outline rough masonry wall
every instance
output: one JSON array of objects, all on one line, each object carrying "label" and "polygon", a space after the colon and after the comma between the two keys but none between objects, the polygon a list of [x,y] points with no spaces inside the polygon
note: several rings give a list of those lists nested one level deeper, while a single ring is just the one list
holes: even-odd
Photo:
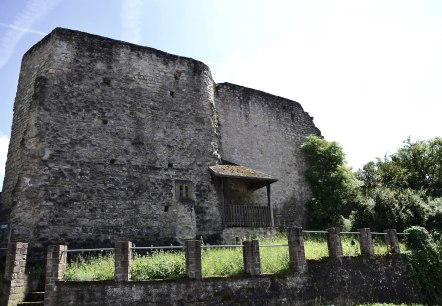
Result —
[{"label": "rough masonry wall", "polygon": [[[272,201],[275,213],[275,226],[293,225],[302,226],[305,220],[305,203],[311,196],[310,189],[305,179],[305,173],[307,166],[307,162],[300,148],[307,135],[311,134],[320,135],[320,131],[315,127],[311,117],[304,111],[299,103],[259,91],[227,83],[223,83],[216,86],[215,102],[219,115],[223,159],[261,171],[273,176],[279,180],[271,185]],[[267,203],[267,197],[265,187],[254,192],[254,203]]]},{"label": "rough masonry wall", "polygon": [[[30,242],[33,247],[66,242],[72,246],[111,245],[118,240],[129,240],[139,243],[166,243],[202,235],[211,235],[219,232],[221,226],[216,196],[207,167],[217,163],[217,139],[214,122],[213,83],[208,67],[200,62],[155,50],[84,33],[62,29],[56,29],[25,55],[16,102],[13,127],[4,188],[3,211],[13,207],[11,218],[14,226],[13,239]],[[174,183],[178,180],[186,182],[190,187],[191,195],[185,200],[178,200]]]},{"label": "rough masonry wall", "polygon": [[379,259],[347,258],[340,260],[308,261],[308,272],[304,274],[268,275],[251,277],[217,278],[203,279],[202,281],[184,280],[115,282],[111,281],[95,282],[57,282],[54,305],[85,305],[89,306],[102,305],[237,305],[355,305],[375,302],[401,304],[426,304],[428,300],[417,282],[408,275],[407,264],[403,257],[399,256]]},{"label": "rough masonry wall", "polygon": [[42,145],[43,141],[41,131],[43,127],[37,116],[37,111],[40,106],[38,100],[44,93],[45,87],[41,82],[40,75],[47,73],[52,49],[50,44],[39,43],[24,56],[22,64],[14,107],[14,114],[5,172],[0,210],[0,223],[7,223],[11,222],[18,227],[22,224],[27,225],[20,230],[23,237],[29,237],[37,225],[38,219],[44,215],[41,210],[43,193],[39,186],[41,182],[40,177],[44,152]]}]

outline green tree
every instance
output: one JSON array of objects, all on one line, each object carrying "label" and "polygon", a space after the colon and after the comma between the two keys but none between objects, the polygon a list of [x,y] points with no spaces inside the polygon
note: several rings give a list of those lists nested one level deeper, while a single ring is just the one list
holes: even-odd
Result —
[{"label": "green tree", "polygon": [[320,137],[310,135],[301,147],[306,154],[309,164],[306,176],[311,186],[313,194],[313,198],[307,203],[308,211],[308,222],[310,228],[323,229],[332,226],[337,226],[342,225],[343,219],[348,217],[359,201],[359,190],[360,182],[356,179],[354,174],[346,164],[345,159],[345,154],[341,146],[334,141],[330,142]]},{"label": "green tree", "polygon": [[355,226],[368,226],[378,229],[389,227],[394,227],[399,230],[412,225],[426,226],[430,229],[442,230],[442,138],[436,138],[424,141],[412,141],[408,137],[403,146],[394,153],[381,159],[367,163],[357,174],[357,178],[363,182],[362,190],[366,200],[354,211]]},{"label": "green tree", "polygon": [[410,188],[416,191],[424,190],[427,196],[433,198],[442,197],[442,138],[438,137],[425,141],[418,141],[412,142],[409,137],[404,143],[404,146],[390,156],[387,156],[382,159],[378,158],[375,162],[369,162],[358,172],[357,177],[364,182],[364,191],[367,192],[373,188],[381,186],[397,190]]},{"label": "green tree", "polygon": [[[353,213],[354,225],[357,228],[369,227],[375,230],[381,231],[387,228],[394,228],[400,231],[411,226],[425,226],[432,211],[430,207],[424,200],[424,194],[421,192],[417,192],[410,189],[402,190],[395,190],[383,187],[378,187],[371,190],[361,203],[355,209]],[[435,216],[435,224],[437,216]]]}]

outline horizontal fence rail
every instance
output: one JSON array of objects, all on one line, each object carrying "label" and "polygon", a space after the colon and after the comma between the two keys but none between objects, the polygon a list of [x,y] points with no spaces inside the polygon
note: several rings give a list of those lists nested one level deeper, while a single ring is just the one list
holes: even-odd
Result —
[{"label": "horizontal fence rail", "polygon": [[131,247],[132,250],[172,250],[179,249],[183,250],[187,247],[183,246],[152,246],[148,247]]},{"label": "horizontal fence rail", "polygon": [[200,246],[203,248],[233,248],[242,247],[242,245],[240,244],[236,245],[204,245]]},{"label": "horizontal fence rail", "polygon": [[271,244],[267,245],[260,245],[260,247],[286,247],[289,245],[287,244]]},{"label": "horizontal fence rail", "polygon": [[[138,247],[134,246],[129,249],[136,250],[185,250],[187,246],[154,246]],[[114,251],[116,248],[87,248],[83,249],[71,249],[63,250],[62,252],[70,253],[77,252],[83,252],[106,251]],[[214,248],[234,248],[243,247],[243,244],[226,244],[206,245],[202,244],[201,248],[205,249]],[[311,234],[311,233],[316,234],[327,234],[327,231],[321,231],[303,230],[302,233]],[[289,244],[268,244],[266,245],[260,245],[260,247],[285,247]],[[341,232],[339,234],[360,235],[360,232]],[[371,232],[372,235],[387,235],[387,233],[383,232]],[[396,233],[396,235],[401,236],[409,235],[407,233]],[[9,248],[0,248],[0,250],[6,250]]]},{"label": "horizontal fence rail", "polygon": [[[321,231],[303,230],[303,233],[313,233],[326,234],[329,232],[325,231]],[[381,232],[371,232],[372,235],[387,235],[387,233]],[[359,235],[361,233],[359,232],[340,232],[340,234],[355,234]],[[408,233],[397,233],[397,235],[408,235]]]},{"label": "horizontal fence rail", "polygon": [[92,248],[88,249],[69,249],[61,251],[63,252],[68,252],[66,253],[73,252],[85,252],[102,251],[113,251],[116,249],[114,248]]},{"label": "horizontal fence rail", "polygon": [[[129,249],[136,250],[185,250],[187,246],[154,246],[138,247],[134,246]],[[116,248],[87,248],[83,249],[71,249],[63,250],[62,252],[70,253],[77,252],[83,252],[106,251],[114,251]],[[206,245],[202,244],[201,248],[205,249],[216,248],[237,248],[244,246],[241,244],[226,244]],[[302,233],[309,234],[327,234],[327,231],[322,231],[302,230]],[[289,244],[268,244],[266,245],[260,245],[260,247],[285,247]],[[339,234],[360,235],[360,232],[341,232]],[[387,235],[387,233],[383,232],[371,232],[372,235]],[[403,236],[408,235],[408,233],[395,233],[399,236]],[[0,250],[6,250],[9,248],[0,248]]]}]

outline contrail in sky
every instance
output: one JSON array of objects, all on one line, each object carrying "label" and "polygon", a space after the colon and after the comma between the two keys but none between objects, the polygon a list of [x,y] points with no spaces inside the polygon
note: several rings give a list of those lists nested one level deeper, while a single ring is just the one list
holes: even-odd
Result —
[{"label": "contrail in sky", "polygon": [[16,47],[23,36],[28,33],[42,35],[46,35],[46,33],[32,29],[33,25],[38,21],[42,19],[54,9],[60,2],[60,0],[54,0],[50,1],[42,0],[29,0],[22,10],[16,15],[12,23],[8,24],[4,23],[0,23],[0,25],[9,29],[4,35],[0,37],[0,69],[8,62]]},{"label": "contrail in sky", "polygon": [[15,30],[21,32],[27,33],[38,34],[44,36],[48,34],[44,32],[36,30],[23,28],[18,27],[11,24],[7,24],[0,22],[0,26],[1,26]]}]

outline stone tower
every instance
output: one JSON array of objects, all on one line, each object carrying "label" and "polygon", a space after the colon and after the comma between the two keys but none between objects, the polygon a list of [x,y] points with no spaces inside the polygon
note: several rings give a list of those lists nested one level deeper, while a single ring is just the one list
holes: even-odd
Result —
[{"label": "stone tower", "polygon": [[[130,240],[140,244],[156,244],[177,243],[196,236],[212,241],[219,240],[225,227],[281,226],[291,224],[302,224],[305,216],[304,205],[311,193],[303,175],[307,165],[299,146],[308,134],[320,135],[311,118],[298,103],[255,90],[227,83],[215,84],[208,67],[199,61],[128,43],[72,30],[57,28],[26,53],[23,58],[16,100],[0,210],[0,223],[12,223],[12,240],[29,242],[34,250],[43,249],[46,245],[63,242],[75,247],[112,245],[116,240]],[[233,204],[238,206],[237,214],[250,214],[254,206],[270,207],[273,225],[263,219],[249,224],[229,223],[227,212],[234,213]],[[223,165],[227,166],[212,171],[208,167]]]}]

